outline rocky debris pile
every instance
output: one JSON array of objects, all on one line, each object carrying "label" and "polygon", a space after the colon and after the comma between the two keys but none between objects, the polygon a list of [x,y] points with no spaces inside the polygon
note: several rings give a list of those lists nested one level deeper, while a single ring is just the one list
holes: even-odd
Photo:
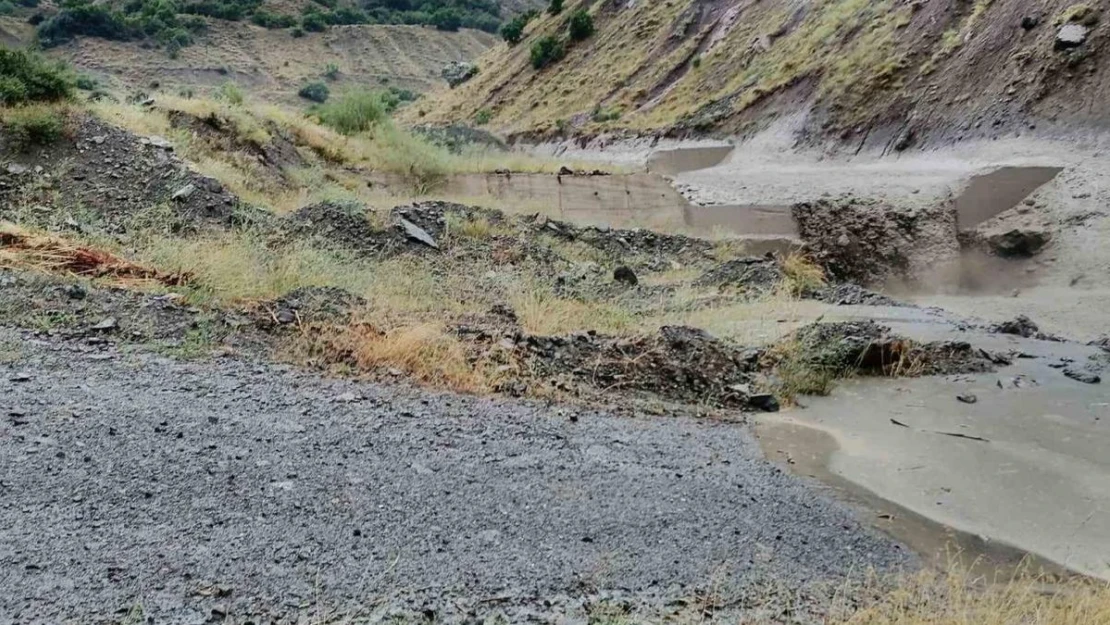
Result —
[{"label": "rocky debris pile", "polygon": [[350,250],[364,256],[380,256],[396,253],[404,244],[403,239],[394,233],[376,226],[370,219],[370,214],[366,207],[356,203],[344,203],[326,201],[302,207],[287,218],[284,228],[287,234],[297,237],[310,237],[318,239],[326,243]]},{"label": "rocky debris pile", "polygon": [[911,305],[894,299],[890,297],[864,288],[856,284],[850,283],[844,283],[831,286],[803,295],[835,305],[889,306],[898,307],[906,307]]},{"label": "rocky debris pile", "polygon": [[352,314],[366,305],[366,300],[343,289],[332,287],[302,287],[291,291],[273,301],[260,305],[260,311],[265,313],[259,323],[263,328],[276,326],[297,325],[308,323],[340,323],[350,318]]},{"label": "rocky debris pile", "polygon": [[[429,241],[434,242],[444,239],[448,234],[449,219],[453,218],[462,221],[476,221],[483,220],[492,224],[503,223],[506,219],[501,211],[443,201],[425,201],[393,208],[390,213],[390,218],[402,223],[407,222],[422,231],[427,238],[410,229],[406,230],[411,236],[417,238],[429,246],[433,246]],[[439,247],[437,242],[434,247]]]},{"label": "rocky debris pile", "polygon": [[600,251],[611,258],[620,259],[623,264],[632,268],[656,271],[672,268],[676,265],[702,263],[709,259],[713,246],[711,242],[682,235],[669,235],[641,229],[624,230],[589,226],[581,227],[536,215],[530,220],[529,229],[536,234],[547,234],[563,240],[581,242]]},{"label": "rocky debris pile", "polygon": [[1081,46],[1086,42],[1090,30],[1087,26],[1080,24],[1070,23],[1061,26],[1056,34],[1054,46],[1056,50],[1069,50],[1077,48]]},{"label": "rocky debris pile", "polygon": [[1004,361],[965,342],[949,341],[918,343],[890,333],[890,329],[871,320],[854,322],[817,323],[801,328],[785,341],[795,359],[809,366],[841,375],[851,373],[867,375],[899,376],[940,375],[993,371],[995,365]]},{"label": "rocky debris pile", "polygon": [[539,379],[567,376],[600,391],[610,392],[633,391],[646,392],[667,400],[699,405],[748,410],[773,411],[779,408],[773,395],[759,390],[757,380],[759,352],[735,347],[699,329],[667,325],[654,334],[630,338],[619,338],[586,333],[565,337],[523,336],[515,342],[518,355]]},{"label": "rocky debris pile", "polygon": [[785,278],[781,263],[771,254],[760,257],[745,257],[727,261],[707,271],[694,281],[694,285],[702,287],[716,287],[722,290],[739,289],[747,293],[762,294],[770,291],[780,284]]},{"label": "rocky debris pile", "polygon": [[835,200],[821,200],[796,204],[792,213],[809,254],[833,279],[866,285],[880,284],[892,279],[912,283],[919,280],[936,278],[938,271],[955,270],[959,252],[955,211],[948,205],[928,207],[899,208],[876,201],[847,197]]},{"label": "rocky debris pile", "polygon": [[[31,153],[0,152],[0,161],[9,161],[8,165],[0,169],[0,217],[18,207],[17,197],[47,206],[55,205],[67,208],[80,205],[90,212],[95,224],[69,223],[45,223],[40,225],[59,228],[81,228],[91,224],[110,233],[126,233],[140,216],[151,214],[152,207],[166,207],[168,214],[157,217],[159,227],[175,233],[194,231],[206,223],[233,225],[238,218],[237,199],[217,181],[194,172],[173,153],[173,145],[159,137],[141,138],[86,115],[74,114],[66,137]],[[44,219],[71,214],[70,210],[44,211]]]},{"label": "rocky debris pile", "polygon": [[1054,341],[1062,341],[1060,337],[1040,331],[1039,326],[1026,315],[1018,315],[1014,319],[990,325],[987,330],[992,333],[1013,335],[1025,338],[1031,338],[1039,340]]},{"label": "rocky debris pile", "polygon": [[441,76],[449,85],[452,89],[468,81],[478,74],[479,70],[476,64],[460,61],[452,61],[442,68],[441,72]]},{"label": "rocky debris pile", "polygon": [[171,293],[157,295],[125,288],[94,288],[68,280],[48,275],[0,271],[0,309],[4,309],[4,323],[33,328],[45,335],[81,339],[85,344],[95,346],[117,341],[154,342],[167,347],[203,342],[210,347],[220,344],[248,349],[258,348],[260,337],[252,331],[253,321],[246,316],[230,310],[202,309],[189,305],[181,294]]}]

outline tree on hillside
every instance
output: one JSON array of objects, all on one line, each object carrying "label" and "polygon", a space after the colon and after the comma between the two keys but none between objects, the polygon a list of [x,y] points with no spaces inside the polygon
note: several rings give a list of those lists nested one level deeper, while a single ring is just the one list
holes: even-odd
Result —
[{"label": "tree on hillside", "polygon": [[548,7],[548,13],[552,15],[556,15],[562,12],[563,8],[563,0],[550,0],[550,3]]},{"label": "tree on hillside", "polygon": [[595,30],[592,16],[584,9],[577,9],[571,16],[568,29],[571,39],[577,41],[585,40],[594,34]]}]

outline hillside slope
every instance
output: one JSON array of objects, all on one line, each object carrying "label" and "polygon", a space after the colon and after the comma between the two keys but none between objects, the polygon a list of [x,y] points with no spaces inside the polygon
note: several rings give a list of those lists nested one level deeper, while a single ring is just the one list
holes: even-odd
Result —
[{"label": "hillside slope", "polygon": [[247,23],[211,20],[208,32],[197,44],[182,49],[176,59],[158,51],[144,50],[138,42],[119,42],[83,37],[50,52],[71,62],[75,68],[103,78],[115,77],[128,86],[146,88],[155,80],[163,87],[219,85],[230,80],[265,99],[297,102],[296,92],[305,82],[322,79],[328,65],[333,63],[340,68],[335,89],[347,84],[374,86],[387,84],[419,91],[426,91],[442,83],[440,71],[448,62],[470,60],[484,52],[495,40],[489,33],[472,30],[445,32],[419,26],[363,25],[333,27],[322,33],[309,33],[300,38],[292,38],[286,31],[265,29]]},{"label": "hillside slope", "polygon": [[[764,127],[769,120],[788,113],[805,112],[802,134],[886,141],[912,133],[954,138],[1018,128],[1034,120],[1072,125],[1103,124],[1110,114],[1110,68],[1101,61],[1106,49],[1108,0],[1073,6],[1070,0],[917,0],[669,0],[665,2],[586,0],[568,5],[563,14],[533,23],[519,46],[498,45],[480,60],[481,74],[455,91],[445,91],[421,106],[424,121],[444,122],[465,118],[484,108],[491,112],[493,125],[511,133],[588,135],[612,129],[680,134],[690,130],[733,134]],[[528,55],[533,42],[545,35],[563,36],[568,15],[577,8],[588,8],[598,28],[594,37],[568,46],[566,57],[543,70],[533,69]],[[1068,24],[1085,34],[1084,42],[1059,50],[1058,31]]]}]

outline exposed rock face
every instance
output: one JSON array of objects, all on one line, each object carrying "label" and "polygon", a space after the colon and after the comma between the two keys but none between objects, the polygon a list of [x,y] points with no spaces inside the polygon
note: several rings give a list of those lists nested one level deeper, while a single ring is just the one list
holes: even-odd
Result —
[{"label": "exposed rock face", "polygon": [[793,216],[798,225],[799,233],[814,259],[836,280],[855,282],[867,285],[895,281],[914,283],[944,278],[947,272],[955,272],[959,250],[955,210],[948,204],[931,207],[899,208],[875,201],[848,197],[835,200],[821,200],[797,204],[793,209]]},{"label": "exposed rock face", "polygon": [[441,75],[448,83],[452,89],[466,82],[478,73],[478,67],[471,63],[458,61],[454,61],[445,66],[441,71]]}]

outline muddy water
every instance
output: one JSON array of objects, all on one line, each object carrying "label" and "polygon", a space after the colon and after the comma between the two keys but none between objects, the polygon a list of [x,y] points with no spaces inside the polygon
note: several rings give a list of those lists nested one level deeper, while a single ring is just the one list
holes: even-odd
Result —
[{"label": "muddy water", "polygon": [[733,150],[733,146],[716,146],[712,147],[698,147],[658,150],[652,152],[647,158],[647,172],[665,176],[672,176],[692,171],[713,167],[724,162]]},{"label": "muddy water", "polygon": [[962,230],[972,229],[993,217],[1015,206],[1039,188],[1054,179],[1063,169],[1059,167],[1001,167],[991,172],[972,177],[955,202],[959,225]]},{"label": "muddy water", "polygon": [[[990,565],[1011,564],[1019,551],[1033,554],[1043,563],[1110,580],[1110,464],[1104,450],[1110,446],[1110,399],[1102,385],[1083,384],[1069,379],[1051,365],[1065,359],[1084,364],[1096,350],[1080,345],[959,332],[946,323],[914,321],[911,310],[885,320],[895,331],[922,340],[961,339],[994,351],[1019,351],[1035,358],[1020,358],[996,373],[896,380],[855,380],[842,383],[830,397],[802,399],[806,407],[765,420],[760,429],[768,458],[788,462],[791,469],[821,480],[865,508],[875,524],[924,554],[936,557],[948,543],[989,558]],[[955,399],[961,392],[974,394],[978,401],[970,405]]]},{"label": "muddy water", "polygon": [[834,436],[817,428],[782,417],[763,417],[756,426],[755,431],[767,458],[797,475],[817,480],[833,489],[839,499],[855,506],[865,522],[903,543],[929,563],[942,569],[954,563],[978,576],[1006,575],[1022,566],[1032,566],[1036,570],[1065,577],[1069,572],[1055,563],[1033,556],[1018,548],[988,540],[983,537],[954,529],[886,499],[835,472],[831,467],[840,447]]}]

